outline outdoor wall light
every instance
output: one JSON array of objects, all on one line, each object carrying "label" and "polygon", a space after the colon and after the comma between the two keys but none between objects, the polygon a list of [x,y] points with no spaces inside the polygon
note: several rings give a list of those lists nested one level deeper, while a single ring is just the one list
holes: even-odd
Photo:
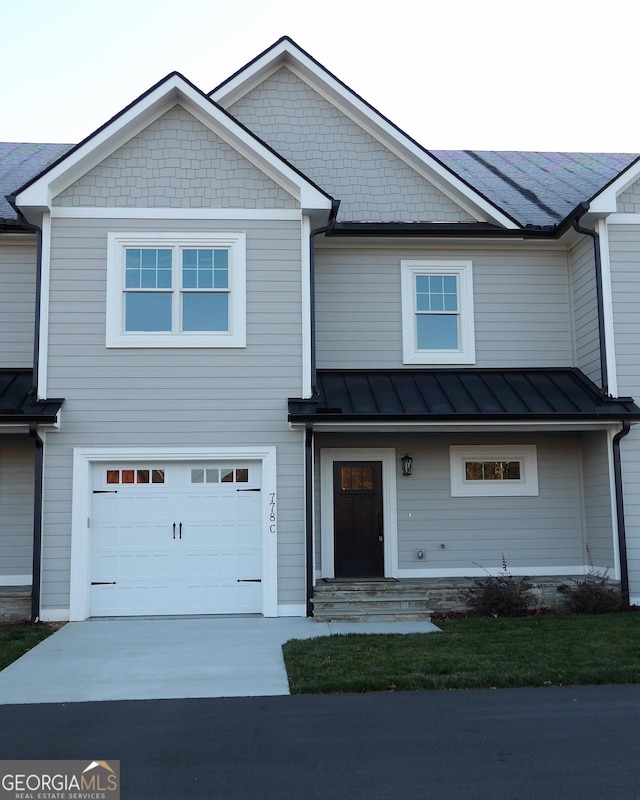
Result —
[{"label": "outdoor wall light", "polygon": [[402,473],[403,476],[412,476],[412,464],[413,460],[412,457],[407,454],[401,459]]}]

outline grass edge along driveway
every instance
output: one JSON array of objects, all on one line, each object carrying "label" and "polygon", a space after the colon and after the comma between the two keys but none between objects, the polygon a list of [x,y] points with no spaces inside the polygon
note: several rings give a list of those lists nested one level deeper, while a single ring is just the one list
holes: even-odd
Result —
[{"label": "grass edge along driveway", "polygon": [[442,633],[416,634],[351,634],[290,641],[282,646],[291,694],[521,687],[640,683],[640,613],[627,612],[601,615],[545,615],[516,619],[465,619],[437,621]]},{"label": "grass edge along driveway", "polygon": [[0,671],[19,658],[55,631],[55,627],[42,624],[34,625],[26,624],[0,624]]}]

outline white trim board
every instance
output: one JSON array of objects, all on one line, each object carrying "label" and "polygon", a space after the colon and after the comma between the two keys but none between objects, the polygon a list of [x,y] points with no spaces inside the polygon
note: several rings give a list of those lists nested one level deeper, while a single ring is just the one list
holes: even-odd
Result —
[{"label": "white trim board", "polygon": [[13,575],[0,574],[0,586],[5,587],[14,587],[31,586],[32,582],[32,574],[23,574]]},{"label": "white trim board", "polygon": [[398,539],[397,516],[396,467],[397,460],[395,448],[322,448],[320,452],[321,468],[321,577],[335,578],[333,478],[333,465],[335,461],[382,461],[383,522],[384,540],[384,575],[391,578],[398,577]]},{"label": "white trim board", "polygon": [[[399,578],[447,578],[470,577],[498,576],[504,574],[502,568],[480,568],[475,566],[468,568],[435,568],[399,569]],[[570,565],[566,566],[553,566],[545,567],[537,566],[509,568],[509,574],[516,576],[542,577],[547,576],[572,575],[582,576],[588,574],[590,567],[586,565]]]},{"label": "white trim board", "polygon": [[276,221],[300,221],[303,213],[298,209],[271,209],[213,208],[153,208],[131,207],[107,207],[53,206],[51,213],[51,218],[70,219],[129,219],[192,220],[217,220],[228,221],[232,220],[245,221],[261,220]]},{"label": "white trim board", "polygon": [[[262,612],[265,617],[278,617],[277,592],[277,519],[276,446],[258,447],[177,448],[171,447],[154,447],[75,448],[73,455],[73,476],[70,597],[69,620],[85,620],[89,614],[90,548],[88,523],[91,515],[92,503],[91,471],[94,463],[110,461],[187,461],[196,460],[219,461],[242,459],[262,462],[261,510],[262,522]],[[276,503],[274,512],[270,504],[273,497]]]}]

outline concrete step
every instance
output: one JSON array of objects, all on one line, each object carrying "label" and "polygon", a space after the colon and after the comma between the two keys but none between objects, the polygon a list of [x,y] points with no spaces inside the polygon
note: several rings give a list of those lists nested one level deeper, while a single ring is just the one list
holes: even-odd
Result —
[{"label": "concrete step", "polygon": [[354,583],[344,582],[321,584],[315,587],[313,600],[314,618],[318,621],[378,621],[382,622],[407,621],[430,621],[432,612],[429,602],[429,594],[426,589],[409,584],[405,585],[394,582],[363,582]]}]

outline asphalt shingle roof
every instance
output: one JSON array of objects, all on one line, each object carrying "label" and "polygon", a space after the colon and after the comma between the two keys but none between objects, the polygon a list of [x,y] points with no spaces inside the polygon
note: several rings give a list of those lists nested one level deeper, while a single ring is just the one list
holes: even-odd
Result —
[{"label": "asphalt shingle roof", "polygon": [[19,188],[42,171],[70,149],[73,145],[65,144],[50,144],[12,143],[0,142],[0,219],[16,220],[16,213],[6,199],[6,195],[10,194]]},{"label": "asphalt shingle roof", "polygon": [[[579,204],[590,200],[638,158],[638,154],[606,153],[571,153],[504,151],[468,151],[436,150],[429,152],[461,178],[522,226],[553,227],[566,218]],[[70,149],[71,144],[0,143],[0,219],[15,220],[17,215],[5,198],[45,169]]]},{"label": "asphalt shingle roof", "polygon": [[638,158],[638,154],[499,151],[459,151],[437,150],[431,153],[478,191],[524,226],[555,226],[567,217],[579,204],[590,200]]}]

